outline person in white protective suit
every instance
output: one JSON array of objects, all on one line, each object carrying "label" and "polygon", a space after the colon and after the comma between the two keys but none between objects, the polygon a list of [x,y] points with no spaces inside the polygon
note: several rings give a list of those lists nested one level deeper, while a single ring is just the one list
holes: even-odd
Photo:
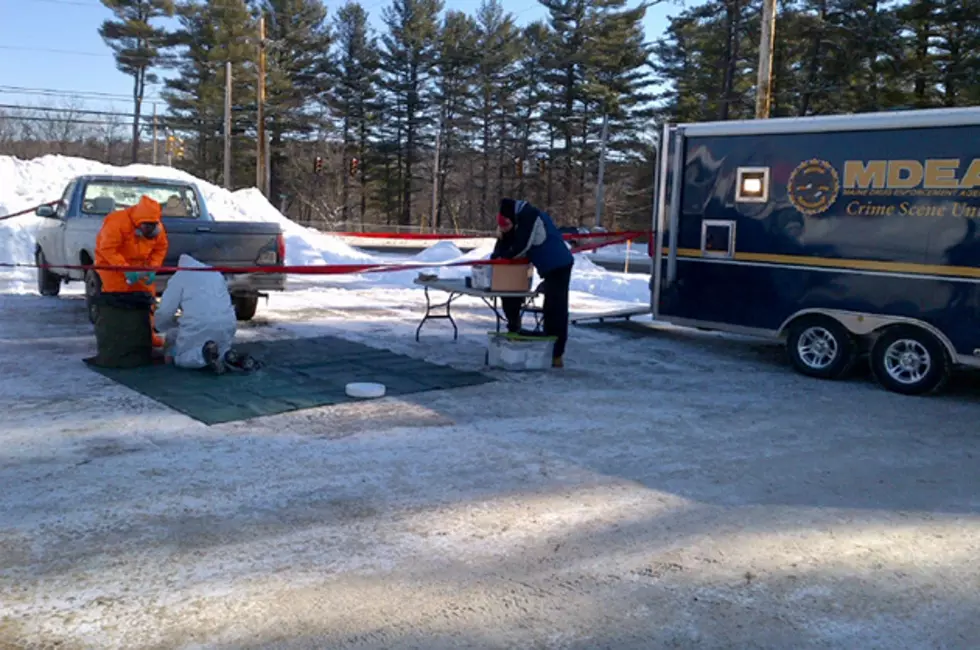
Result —
[{"label": "person in white protective suit", "polygon": [[[228,369],[251,370],[256,365],[251,358],[236,353],[231,349],[237,326],[236,316],[224,277],[220,272],[192,271],[179,270],[169,280],[155,315],[157,329],[164,334],[166,342],[164,350],[167,360],[178,367],[192,369],[208,368],[219,374]],[[210,268],[189,255],[182,254],[177,265],[183,268]],[[177,320],[178,309],[182,314]]]}]

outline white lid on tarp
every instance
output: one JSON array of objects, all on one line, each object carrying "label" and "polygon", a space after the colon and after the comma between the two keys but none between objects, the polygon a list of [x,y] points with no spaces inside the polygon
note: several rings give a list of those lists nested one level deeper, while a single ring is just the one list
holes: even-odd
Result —
[{"label": "white lid on tarp", "polygon": [[378,383],[360,382],[346,383],[345,391],[348,396],[358,398],[379,398],[384,396],[386,392],[385,385]]}]

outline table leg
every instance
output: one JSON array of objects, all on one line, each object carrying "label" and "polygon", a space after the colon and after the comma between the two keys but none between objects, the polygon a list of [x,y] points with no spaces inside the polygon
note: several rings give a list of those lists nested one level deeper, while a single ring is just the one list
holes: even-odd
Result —
[{"label": "table leg", "polygon": [[496,332],[501,333],[501,323],[506,320],[506,316],[501,315],[498,305],[498,297],[493,295],[491,299],[481,295],[481,298],[484,302],[494,313],[496,320]]},{"label": "table leg", "polygon": [[[448,298],[445,303],[432,304],[429,292],[429,288],[425,286],[424,293],[426,300],[426,306],[424,315],[416,330],[415,338],[418,343],[420,339],[420,332],[426,321],[433,319],[447,319],[451,323],[454,333],[453,339],[458,341],[458,328],[451,313],[451,302],[462,294],[450,293]],[[433,314],[431,310],[436,309],[445,307],[445,314]]]}]

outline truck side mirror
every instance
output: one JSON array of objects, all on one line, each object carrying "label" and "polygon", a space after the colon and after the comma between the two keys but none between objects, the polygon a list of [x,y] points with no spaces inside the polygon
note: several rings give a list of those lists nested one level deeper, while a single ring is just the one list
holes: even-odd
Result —
[{"label": "truck side mirror", "polygon": [[49,205],[43,205],[36,208],[35,213],[37,216],[45,218],[56,218],[56,213],[55,208]]}]

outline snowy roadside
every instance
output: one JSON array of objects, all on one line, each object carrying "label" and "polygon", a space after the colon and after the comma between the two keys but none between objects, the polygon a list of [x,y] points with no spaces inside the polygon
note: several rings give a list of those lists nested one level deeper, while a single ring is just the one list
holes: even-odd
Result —
[{"label": "snowy roadside", "polygon": [[[980,529],[975,429],[980,403],[971,395],[910,403],[861,381],[816,384],[791,372],[770,345],[671,329],[654,333],[574,328],[565,372],[538,374],[499,374],[495,384],[206,427],[92,373],[78,360],[93,348],[80,299],[3,294],[0,298],[0,482],[0,646],[132,648],[785,647],[964,647],[980,633],[975,617]],[[428,325],[415,343],[419,292],[350,281],[335,288],[320,287],[275,296],[241,338],[335,334],[463,368],[478,368],[490,319],[482,304],[460,309],[461,341],[454,343],[445,324]]]},{"label": "snowy roadside", "polygon": [[[939,399],[910,399],[880,390],[861,377],[845,382],[819,382],[795,375],[772,344],[672,328],[573,328],[563,372],[492,374],[498,381],[477,387],[314,409],[209,428],[96,374],[80,363],[95,347],[77,284],[55,299],[34,295],[32,270],[0,272],[0,486],[0,648],[525,648],[972,648],[980,634],[979,610],[980,458],[980,391],[968,384]],[[290,291],[275,295],[239,333],[240,340],[332,334],[463,369],[479,369],[492,316],[479,300],[462,299],[454,309],[461,332],[455,343],[447,323],[429,323],[414,342],[424,300],[410,273],[290,278]],[[0,213],[47,199],[62,177],[89,170],[88,161],[53,158],[16,165],[0,157],[0,176],[17,181],[0,189]],[[572,310],[594,312],[649,300],[646,277],[605,272],[580,258],[573,279]],[[292,264],[322,264],[377,259],[325,235],[285,222]],[[205,194],[231,218],[284,219],[252,192],[230,193],[211,186]],[[0,225],[0,260],[30,260],[31,217]],[[415,258],[429,264],[484,255],[439,243]]]}]

